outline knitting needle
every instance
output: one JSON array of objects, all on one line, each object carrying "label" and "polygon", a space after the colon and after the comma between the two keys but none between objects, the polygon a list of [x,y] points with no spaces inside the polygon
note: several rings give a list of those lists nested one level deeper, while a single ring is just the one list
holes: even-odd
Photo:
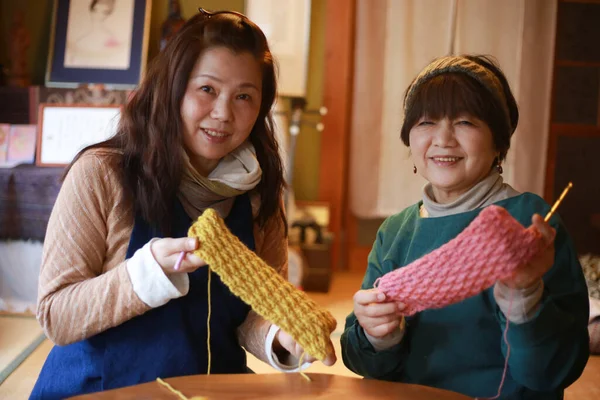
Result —
[{"label": "knitting needle", "polygon": [[544,219],[545,222],[548,222],[568,192],[573,186],[572,182],[569,182],[567,186],[552,207]]}]

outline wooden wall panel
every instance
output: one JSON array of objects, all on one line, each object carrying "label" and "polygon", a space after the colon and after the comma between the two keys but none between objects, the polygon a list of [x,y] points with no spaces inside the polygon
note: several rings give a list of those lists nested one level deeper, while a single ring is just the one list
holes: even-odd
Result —
[{"label": "wooden wall panel", "polygon": [[321,136],[320,173],[319,186],[319,200],[329,202],[331,209],[330,229],[335,236],[332,251],[332,269],[347,269],[346,224],[349,142],[352,95],[355,18],[356,5],[354,0],[328,0],[326,7],[324,84],[324,106],[328,108],[328,113],[323,119],[325,129]]}]

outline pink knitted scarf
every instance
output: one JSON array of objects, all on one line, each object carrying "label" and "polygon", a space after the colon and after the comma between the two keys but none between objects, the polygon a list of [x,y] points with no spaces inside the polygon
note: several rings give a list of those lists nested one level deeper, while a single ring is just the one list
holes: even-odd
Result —
[{"label": "pink knitted scarf", "polygon": [[[427,309],[440,308],[456,303],[473,296],[492,286],[496,281],[508,278],[519,268],[527,264],[543,249],[544,245],[541,234],[534,228],[525,228],[502,207],[492,205],[485,208],[458,236],[439,248],[404,267],[385,274],[374,283],[388,298],[405,304],[404,315],[411,315]],[[507,337],[509,326],[509,320],[507,316],[503,337],[507,347],[504,369],[497,393],[492,399],[496,399],[500,397],[507,372],[510,347]],[[511,298],[509,308],[513,307]]]},{"label": "pink knitted scarf", "polygon": [[404,315],[412,315],[425,309],[441,308],[461,301],[475,295],[492,286],[496,281],[508,278],[520,267],[526,265],[544,246],[541,234],[534,228],[525,228],[502,207],[492,205],[485,208],[458,236],[439,248],[404,267],[395,270],[386,274],[375,282],[375,286],[389,298],[405,304]]}]

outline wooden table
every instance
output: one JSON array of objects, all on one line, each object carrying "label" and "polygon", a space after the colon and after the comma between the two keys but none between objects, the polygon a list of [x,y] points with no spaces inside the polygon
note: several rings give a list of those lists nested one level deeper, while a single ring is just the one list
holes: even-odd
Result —
[{"label": "wooden table", "polygon": [[[231,375],[198,375],[166,379],[165,381],[191,399],[194,396],[202,396],[209,400],[263,399],[261,400],[278,399],[294,400],[305,399],[335,400],[358,399],[436,400],[465,400],[470,398],[461,394],[423,386],[354,378],[336,375],[309,373],[310,383],[298,373],[291,374],[253,374]],[[156,382],[148,383],[77,397],[72,399],[156,399],[175,400],[179,397],[172,393],[168,389]]]}]

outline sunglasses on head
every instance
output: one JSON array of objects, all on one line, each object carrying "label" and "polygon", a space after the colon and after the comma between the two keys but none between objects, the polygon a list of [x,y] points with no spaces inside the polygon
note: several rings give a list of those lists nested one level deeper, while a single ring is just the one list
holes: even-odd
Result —
[{"label": "sunglasses on head", "polygon": [[198,8],[198,12],[207,17],[207,18],[211,18],[213,16],[220,14],[231,14],[237,16],[241,18],[247,19],[247,18],[244,14],[234,11],[219,11],[213,12],[206,10],[202,8]]}]

